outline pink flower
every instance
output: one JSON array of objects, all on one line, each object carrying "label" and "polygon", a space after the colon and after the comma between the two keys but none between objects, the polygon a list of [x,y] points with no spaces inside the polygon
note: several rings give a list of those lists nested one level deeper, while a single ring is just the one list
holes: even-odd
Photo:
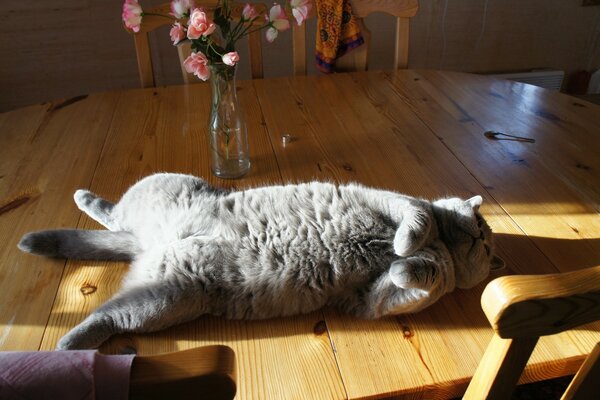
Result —
[{"label": "pink flower", "polygon": [[237,52],[230,52],[223,55],[222,60],[226,65],[233,66],[239,61],[239,56]]},{"label": "pink flower", "polygon": [[256,10],[252,5],[247,3],[244,7],[242,13],[243,18],[246,20],[251,20],[259,16],[258,12]]},{"label": "pink flower", "polygon": [[205,12],[201,8],[197,8],[192,11],[189,20],[187,36],[190,39],[197,39],[201,36],[208,36],[216,29],[216,25],[207,17]]},{"label": "pink flower", "polygon": [[266,20],[268,21],[270,26],[266,32],[266,37],[269,42],[273,42],[278,35],[278,32],[286,30],[290,28],[290,24],[285,13],[283,9],[280,5],[276,4],[270,9],[268,17],[265,15]]},{"label": "pink flower", "polygon": [[175,22],[170,31],[170,37],[173,42],[174,45],[178,44],[178,43],[186,37],[186,33],[184,28],[179,22]]},{"label": "pink flower", "polygon": [[142,9],[137,0],[125,0],[122,11],[122,18],[125,25],[128,29],[131,29],[135,32],[139,32],[142,19]]},{"label": "pink flower", "polygon": [[194,0],[173,0],[170,5],[171,13],[175,18],[180,19],[194,7]]},{"label": "pink flower", "polygon": [[310,0],[291,0],[290,5],[292,9],[292,13],[296,20],[299,27],[307,18],[312,7]]},{"label": "pink flower", "polygon": [[208,59],[204,54],[200,52],[196,52],[191,54],[183,63],[185,69],[188,73],[192,73],[200,79],[204,81],[208,80],[210,76],[210,71],[208,67]]}]

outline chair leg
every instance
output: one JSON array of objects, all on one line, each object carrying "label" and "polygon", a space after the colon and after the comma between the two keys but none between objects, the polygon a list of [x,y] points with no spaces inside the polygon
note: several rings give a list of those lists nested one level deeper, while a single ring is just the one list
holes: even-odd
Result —
[{"label": "chair leg", "polygon": [[595,345],[595,346],[582,365],[560,400],[579,400],[595,398],[600,392],[600,380],[597,378],[600,377],[600,342]]},{"label": "chair leg", "polygon": [[538,337],[530,338],[504,339],[495,334],[494,335],[483,356],[463,398],[464,400],[497,399],[510,399],[512,393],[517,383],[538,340]]}]

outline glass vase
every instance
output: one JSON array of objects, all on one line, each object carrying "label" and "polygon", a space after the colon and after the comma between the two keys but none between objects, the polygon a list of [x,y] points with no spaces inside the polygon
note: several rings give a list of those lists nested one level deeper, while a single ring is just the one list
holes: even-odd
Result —
[{"label": "glass vase", "polygon": [[244,117],[238,101],[236,90],[236,67],[223,64],[213,64],[209,66],[211,73],[210,79],[212,91],[212,100],[209,127],[212,168],[213,173],[218,177],[228,179],[238,178],[246,174],[250,168],[250,164],[248,146],[247,129]]}]

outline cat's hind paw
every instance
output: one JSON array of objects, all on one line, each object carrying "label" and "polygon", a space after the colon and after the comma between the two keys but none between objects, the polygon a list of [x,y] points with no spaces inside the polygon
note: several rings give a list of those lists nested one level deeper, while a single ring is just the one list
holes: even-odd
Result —
[{"label": "cat's hind paw", "polygon": [[79,209],[110,230],[119,230],[119,228],[111,216],[114,204],[98,196],[87,190],[80,189],[75,192],[74,197],[74,201]]},{"label": "cat's hind paw", "polygon": [[97,318],[95,318],[93,314],[71,330],[58,341],[56,348],[58,350],[73,350],[94,349],[99,347],[112,336],[113,332],[109,324]]},{"label": "cat's hind paw", "polygon": [[84,341],[77,340],[79,339],[68,336],[64,336],[64,337],[60,339],[56,346],[55,350],[79,350],[94,349],[99,347],[99,343],[98,345],[89,344]]},{"label": "cat's hind paw", "polygon": [[91,192],[87,190],[82,189],[78,189],[74,194],[74,200],[79,209],[85,211],[88,207],[96,198],[96,196]]}]

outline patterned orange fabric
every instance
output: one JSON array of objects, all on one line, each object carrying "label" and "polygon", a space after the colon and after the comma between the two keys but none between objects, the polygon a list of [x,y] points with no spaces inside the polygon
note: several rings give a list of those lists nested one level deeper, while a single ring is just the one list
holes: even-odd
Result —
[{"label": "patterned orange fabric", "polygon": [[316,55],[317,68],[323,72],[328,73],[332,73],[336,59],[353,49],[364,43],[356,17],[353,15],[350,0],[316,0],[317,16]]}]

